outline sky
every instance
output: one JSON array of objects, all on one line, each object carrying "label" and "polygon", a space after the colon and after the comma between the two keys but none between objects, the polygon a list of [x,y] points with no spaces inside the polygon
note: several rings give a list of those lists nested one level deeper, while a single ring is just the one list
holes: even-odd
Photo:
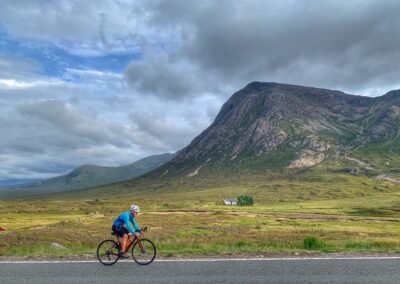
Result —
[{"label": "sky", "polygon": [[321,1],[305,0],[292,1],[242,0],[189,1],[185,0],[112,1],[0,0],[0,144],[0,180],[14,180],[44,179],[63,174],[80,165],[92,164],[106,166],[125,165],[150,155],[168,152],[173,153],[185,147],[213,121],[223,103],[236,91],[253,81],[277,82],[341,90],[354,95],[379,96],[393,89],[400,89],[400,30],[400,1],[380,0]]}]

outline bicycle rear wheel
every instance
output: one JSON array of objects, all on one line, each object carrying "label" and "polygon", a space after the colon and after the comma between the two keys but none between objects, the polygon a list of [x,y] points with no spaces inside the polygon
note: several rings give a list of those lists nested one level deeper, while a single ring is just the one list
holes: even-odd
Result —
[{"label": "bicycle rear wheel", "polygon": [[135,262],[141,265],[147,265],[149,264],[155,259],[156,255],[156,248],[153,242],[147,239],[142,239],[137,242],[136,242],[132,248],[132,256]]},{"label": "bicycle rear wheel", "polygon": [[111,265],[117,262],[119,258],[120,248],[117,242],[113,240],[103,240],[99,245],[97,249],[97,257],[100,262],[104,265]]}]

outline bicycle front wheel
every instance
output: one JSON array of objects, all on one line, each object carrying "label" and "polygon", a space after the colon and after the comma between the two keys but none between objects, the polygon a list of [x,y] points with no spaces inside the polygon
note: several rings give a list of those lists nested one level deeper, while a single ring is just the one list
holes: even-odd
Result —
[{"label": "bicycle front wheel", "polygon": [[135,262],[141,265],[147,265],[149,264],[155,259],[156,255],[156,248],[153,242],[147,239],[141,239],[137,242],[136,242],[132,248],[132,256]]},{"label": "bicycle front wheel", "polygon": [[105,265],[111,265],[117,262],[119,258],[120,249],[118,243],[113,240],[104,240],[104,241],[100,243],[97,249],[97,257],[100,262]]}]

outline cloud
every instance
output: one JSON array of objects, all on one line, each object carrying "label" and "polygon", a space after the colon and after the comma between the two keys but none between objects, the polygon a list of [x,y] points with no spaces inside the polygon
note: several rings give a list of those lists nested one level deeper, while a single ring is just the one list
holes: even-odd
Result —
[{"label": "cloud", "polygon": [[34,74],[39,72],[41,69],[40,65],[35,60],[18,56],[0,56],[0,78],[4,78],[6,79],[11,78],[18,79],[22,78],[26,79],[26,77],[30,77]]},{"label": "cloud", "polygon": [[145,24],[149,13],[142,4],[124,0],[114,1],[99,1],[95,2],[70,0],[71,1],[13,1],[7,0],[2,2],[2,8],[0,12],[0,27],[6,32],[16,38],[30,40],[27,44],[40,46],[53,45],[64,49],[72,54],[82,56],[101,56],[108,53],[124,53],[137,51],[141,42],[150,37],[155,38],[145,43],[150,44],[159,37],[164,37],[160,33],[146,28]]},{"label": "cloud", "polygon": [[[59,174],[79,165],[84,164],[116,165],[130,163],[137,157],[142,157],[136,150],[132,142],[132,138],[128,128],[104,119],[96,114],[80,108],[79,102],[72,103],[60,100],[42,100],[40,101],[24,101],[17,104],[15,108],[2,113],[0,117],[0,125],[7,126],[2,128],[2,139],[0,139],[0,156],[3,157],[2,170],[7,172],[6,178],[43,178],[55,173]],[[17,168],[24,169],[20,172]]]},{"label": "cloud", "polygon": [[399,1],[324,1],[316,3],[307,0],[278,2],[265,0],[213,1],[190,2],[178,0],[141,2],[123,1],[102,1],[98,2],[66,1],[25,2],[5,1],[0,12],[0,27],[15,38],[31,40],[30,44],[46,45],[51,44],[64,48],[68,52],[82,56],[99,56],[110,53],[140,52],[144,56],[142,61],[132,61],[126,72],[128,80],[137,91],[170,99],[179,99],[196,96],[204,89],[220,94],[221,86],[231,86],[236,90],[251,81],[273,81],[343,89],[361,93],[364,89],[392,83],[397,80],[400,40],[396,35],[400,25],[400,18],[396,16],[400,5]]},{"label": "cloud", "polygon": [[[121,1],[103,1],[97,2],[67,1],[25,2],[5,1],[0,16],[0,26],[9,34],[17,38],[31,39],[38,44],[53,44],[79,56],[100,56],[110,53],[138,52],[144,55],[142,59],[131,62],[126,71],[126,77],[136,91],[168,99],[180,99],[197,96],[204,90],[223,95],[221,89],[228,85],[233,91],[252,81],[273,81],[340,89],[353,92],[360,92],[378,86],[382,87],[397,80],[400,40],[395,36],[400,24],[400,20],[396,13],[400,7],[399,1],[355,1],[349,2],[325,1],[316,3],[308,1],[288,1],[280,2],[263,0],[237,1],[203,1],[194,3],[180,0],[162,1],[141,2]],[[38,14],[47,14],[40,18]]]},{"label": "cloud", "polygon": [[169,99],[190,97],[199,94],[199,92],[205,91],[203,81],[199,80],[201,73],[199,73],[195,66],[189,62],[175,61],[168,57],[160,55],[156,56],[145,57],[143,61],[132,61],[127,68],[125,73],[130,84],[139,92],[143,94],[152,95]]},{"label": "cloud", "polygon": [[[213,120],[212,114],[223,101],[211,94],[204,94],[189,101],[177,101],[173,104],[155,97],[141,95],[124,86],[122,74],[96,70],[71,68],[66,70],[64,76],[58,79],[37,75],[33,73],[23,77],[18,81],[14,79],[0,79],[4,80],[13,80],[13,84],[24,82],[37,82],[39,77],[43,84],[28,84],[13,88],[0,88],[0,122],[2,134],[0,141],[0,154],[1,160],[0,179],[28,179],[47,178],[62,174],[82,164],[93,164],[111,166],[127,164],[143,157],[164,152],[174,152],[185,146]],[[61,84],[52,84],[53,80]],[[61,80],[68,77],[68,81]]]},{"label": "cloud", "polygon": [[12,56],[7,57],[3,56],[0,60],[0,65],[5,68],[0,69],[0,129],[2,134],[0,138],[0,179],[26,179],[47,178],[62,174],[82,164],[94,164],[112,166],[131,163],[147,154],[134,144],[128,126],[113,118],[115,109],[109,110],[105,101],[107,95],[121,91],[116,87],[122,79],[122,74],[116,74],[111,72],[94,70],[68,69],[65,73],[81,82],[65,81],[65,78],[50,77],[40,74],[41,66],[35,60]]},{"label": "cloud", "polygon": [[204,1],[189,10],[188,5],[180,1],[167,1],[161,1],[152,7],[150,24],[152,28],[164,29],[174,29],[181,39],[180,44],[159,60],[144,57],[143,62],[132,62],[127,70],[128,78],[141,92],[170,97],[174,95],[178,98],[198,93],[198,89],[210,86],[207,90],[219,93],[220,86],[230,86],[236,90],[252,81],[272,81],[338,89],[351,92],[361,93],[372,87],[391,85],[396,81],[399,68],[396,63],[400,60],[400,38],[395,36],[396,32],[400,27],[400,19],[396,13],[400,7],[399,1],[359,1],[349,2],[325,1],[316,3],[308,1],[234,1]]},{"label": "cloud", "polygon": [[[213,96],[208,96],[200,98],[194,99],[194,102],[176,102],[175,105],[169,107],[162,103],[156,104],[151,108],[145,110],[138,108],[129,114],[131,125],[131,132],[134,138],[135,143],[155,152],[174,152],[181,149],[190,143],[190,141],[209,125],[214,120],[214,116],[210,116],[210,112],[214,112],[220,105],[221,101]],[[201,105],[205,108],[198,108],[198,105]]]},{"label": "cloud", "polygon": [[185,146],[212,122],[224,101],[234,92],[252,81],[271,81],[336,89],[350,93],[377,96],[399,86],[400,37],[396,36],[400,26],[399,1],[293,1],[243,0],[200,1],[164,0],[135,2],[122,0],[114,1],[6,1],[2,2],[0,13],[0,38],[0,45],[6,47],[0,51],[0,122],[2,134],[0,141],[0,177],[44,177],[87,163],[116,165],[131,162],[135,159],[165,151],[175,152]]},{"label": "cloud", "polygon": [[[80,112],[71,104],[67,102],[52,100],[45,101],[28,102],[17,105],[18,112],[28,118],[25,120],[37,120],[41,122],[45,122],[49,127],[53,127],[59,131],[64,133],[73,138],[78,137],[84,140],[89,140],[92,144],[112,142],[116,143],[122,140],[118,132],[119,128],[114,126],[112,128],[104,127],[104,123],[95,116],[86,114]],[[50,137],[56,136],[55,134]],[[72,146],[74,144],[68,144]]]},{"label": "cloud", "polygon": [[91,78],[112,79],[121,79],[122,75],[121,74],[107,71],[102,71],[90,69],[82,69],[66,68],[65,71],[65,75],[63,76],[73,76]]},{"label": "cloud", "polygon": [[173,121],[159,115],[141,111],[143,112],[137,112],[130,115],[133,126],[133,134],[138,144],[149,145],[153,148],[162,151],[167,151],[176,147],[183,146],[182,144],[195,134],[191,128],[186,124],[184,120],[178,120],[175,116]]},{"label": "cloud", "polygon": [[54,80],[42,80],[24,81],[20,81],[12,79],[0,79],[0,89],[9,89],[13,90],[17,89],[17,90],[21,89],[25,89],[35,87],[40,87],[58,85],[62,85],[65,83],[61,81],[53,79]]}]

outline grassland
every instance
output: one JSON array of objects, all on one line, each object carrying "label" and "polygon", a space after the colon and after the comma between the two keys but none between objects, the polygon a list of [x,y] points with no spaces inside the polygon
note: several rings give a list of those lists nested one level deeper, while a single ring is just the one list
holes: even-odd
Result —
[{"label": "grassland", "polygon": [[[0,226],[5,227],[7,232],[0,234],[0,256],[39,256],[94,255],[97,244],[103,239],[108,238],[112,220],[132,203],[141,205],[142,212],[138,219],[139,224],[150,228],[146,236],[156,242],[159,253],[164,256],[187,255],[222,254],[226,255],[248,254],[331,252],[400,252],[400,185],[393,182],[378,180],[367,172],[351,175],[343,164],[335,162],[306,170],[278,172],[265,171],[251,172],[240,169],[235,172],[204,173],[193,177],[150,180],[146,177],[131,182],[38,198],[0,201]],[[231,207],[223,205],[223,198],[235,197],[241,194],[252,194],[256,205],[249,207]],[[53,241],[62,244],[67,249],[53,249],[50,245]],[[303,241],[309,237],[317,238],[313,245]]]}]

